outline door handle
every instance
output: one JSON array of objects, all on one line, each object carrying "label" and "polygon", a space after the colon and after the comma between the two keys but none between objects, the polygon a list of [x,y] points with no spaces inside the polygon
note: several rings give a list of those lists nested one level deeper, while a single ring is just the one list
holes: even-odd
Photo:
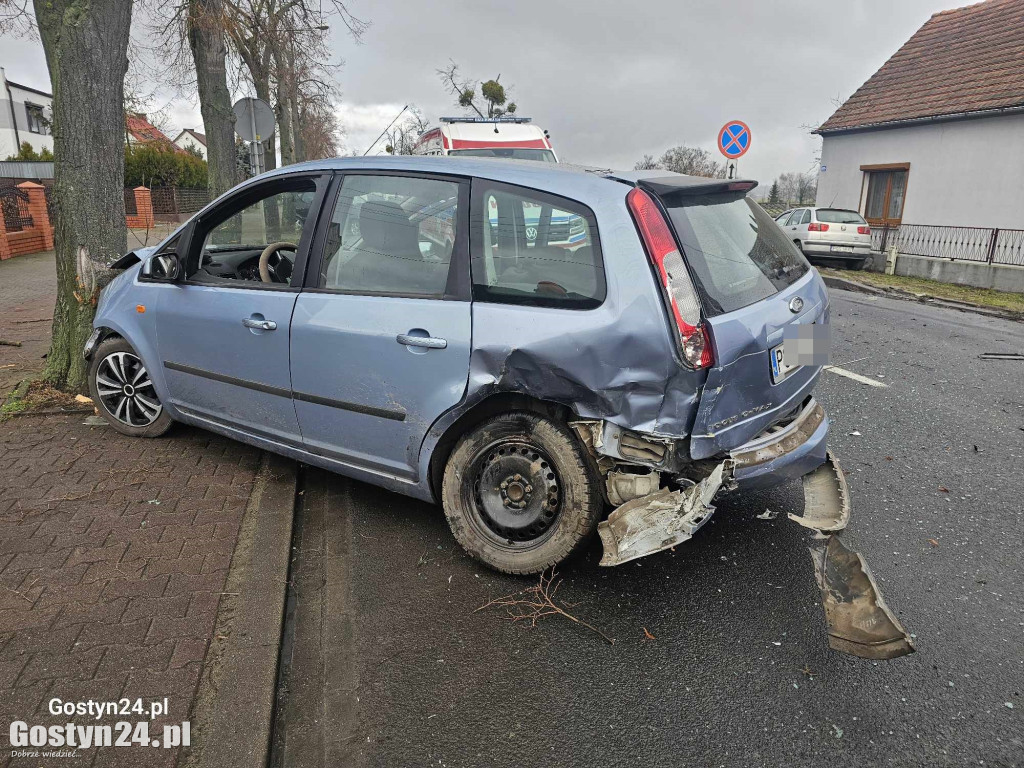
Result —
[{"label": "door handle", "polygon": [[268,331],[276,330],[278,324],[274,321],[250,318],[245,318],[241,321],[245,327]]},{"label": "door handle", "polygon": [[412,336],[404,334],[400,334],[395,337],[397,342],[404,345],[409,346],[421,347],[431,349],[443,349],[447,347],[447,341],[441,338],[431,337]]}]

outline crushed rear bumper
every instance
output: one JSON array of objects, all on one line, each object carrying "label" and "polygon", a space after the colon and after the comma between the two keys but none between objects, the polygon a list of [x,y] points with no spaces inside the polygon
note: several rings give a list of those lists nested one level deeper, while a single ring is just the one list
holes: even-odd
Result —
[{"label": "crushed rear bumper", "polygon": [[749,442],[730,452],[730,458],[734,464],[733,479],[737,488],[741,490],[753,490],[768,487],[800,478],[813,471],[826,462],[826,442],[829,420],[822,407],[810,396],[794,418],[786,424],[773,426]]}]

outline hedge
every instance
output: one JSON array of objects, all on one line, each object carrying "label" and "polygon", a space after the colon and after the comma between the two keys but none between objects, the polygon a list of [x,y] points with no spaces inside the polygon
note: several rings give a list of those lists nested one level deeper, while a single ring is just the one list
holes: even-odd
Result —
[{"label": "hedge", "polygon": [[125,187],[134,187],[175,186],[187,188],[206,188],[208,183],[207,162],[191,154],[176,151],[171,144],[148,143],[139,145],[127,146],[125,150]]}]

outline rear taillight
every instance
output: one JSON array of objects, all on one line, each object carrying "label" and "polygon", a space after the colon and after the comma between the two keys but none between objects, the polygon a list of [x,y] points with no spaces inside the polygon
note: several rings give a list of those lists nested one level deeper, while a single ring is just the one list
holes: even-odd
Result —
[{"label": "rear taillight", "polygon": [[859,235],[871,235],[871,230],[870,226],[858,226],[857,230]]},{"label": "rear taillight", "polygon": [[634,188],[627,194],[627,204],[634,217],[649,258],[659,276],[679,331],[682,356],[688,365],[694,368],[710,367],[714,362],[711,346],[701,322],[700,304],[691,279],[674,238],[658,206],[648,194],[638,188]]},{"label": "rear taillight", "polygon": [[825,223],[813,222],[808,225],[808,231],[821,232],[825,232],[829,230],[829,225]]}]

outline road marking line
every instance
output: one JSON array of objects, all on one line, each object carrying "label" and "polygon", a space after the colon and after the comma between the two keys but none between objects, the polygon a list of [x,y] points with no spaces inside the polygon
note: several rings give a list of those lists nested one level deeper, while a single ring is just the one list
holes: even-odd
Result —
[{"label": "road marking line", "polygon": [[866,385],[882,388],[887,387],[887,384],[878,381],[861,375],[837,366],[825,366],[825,370],[837,374]]}]

